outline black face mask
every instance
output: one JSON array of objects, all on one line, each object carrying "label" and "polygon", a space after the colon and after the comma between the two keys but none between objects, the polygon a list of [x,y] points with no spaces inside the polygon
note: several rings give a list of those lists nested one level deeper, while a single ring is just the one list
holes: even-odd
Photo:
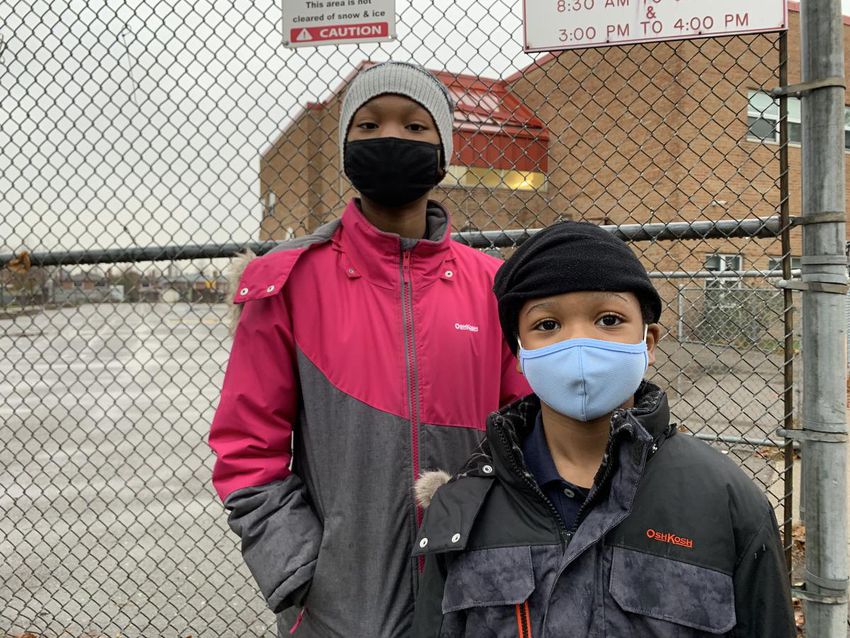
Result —
[{"label": "black face mask", "polygon": [[362,195],[378,204],[389,207],[401,207],[420,198],[439,183],[445,175],[442,165],[442,148],[440,144],[389,137],[346,142],[344,152],[344,171],[354,186]]}]

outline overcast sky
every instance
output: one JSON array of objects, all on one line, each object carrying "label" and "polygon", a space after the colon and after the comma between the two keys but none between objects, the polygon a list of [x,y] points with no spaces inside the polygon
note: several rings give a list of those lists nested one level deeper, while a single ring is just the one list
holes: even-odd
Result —
[{"label": "overcast sky", "polygon": [[[517,0],[397,0],[399,41],[377,45],[284,49],[281,44],[279,0],[153,0],[32,2],[0,3],[0,121],[0,251],[77,249],[254,240],[257,236],[261,207],[258,196],[258,157],[304,102],[322,99],[363,59],[413,59],[425,66],[498,77],[525,66],[534,58],[521,52],[521,2]],[[850,0],[842,0],[845,12],[850,11]]]}]

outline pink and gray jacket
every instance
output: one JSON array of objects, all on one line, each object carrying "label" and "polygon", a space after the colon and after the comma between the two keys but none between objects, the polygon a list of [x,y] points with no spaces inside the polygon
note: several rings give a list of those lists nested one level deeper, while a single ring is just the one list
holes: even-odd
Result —
[{"label": "pink and gray jacket", "polygon": [[491,281],[500,261],[450,240],[448,214],[438,205],[429,202],[427,240],[405,240],[372,227],[352,200],[341,219],[325,225],[310,236],[294,240],[247,264],[234,298],[242,308],[209,441],[217,456],[212,481],[230,514],[229,525],[242,539],[242,555],[272,610],[278,613],[281,636],[298,615],[297,636],[395,638],[409,635],[420,565],[410,554],[421,517],[413,496],[413,483],[423,470],[460,467],[481,438],[488,414],[529,391],[501,334]]}]

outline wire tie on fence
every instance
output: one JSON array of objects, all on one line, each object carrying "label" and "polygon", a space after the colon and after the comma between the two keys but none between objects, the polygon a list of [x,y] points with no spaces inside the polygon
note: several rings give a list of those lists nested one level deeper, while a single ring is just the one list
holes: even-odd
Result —
[{"label": "wire tie on fence", "polygon": [[780,428],[775,431],[780,436],[795,441],[813,441],[831,443],[839,443],[846,442],[848,438],[846,431],[842,432],[830,432],[808,429],[792,429]]},{"label": "wire tie on fence", "polygon": [[814,91],[829,88],[845,88],[844,76],[831,76],[818,80],[814,80],[775,88],[770,91],[771,96],[775,98],[785,96],[802,97]]}]

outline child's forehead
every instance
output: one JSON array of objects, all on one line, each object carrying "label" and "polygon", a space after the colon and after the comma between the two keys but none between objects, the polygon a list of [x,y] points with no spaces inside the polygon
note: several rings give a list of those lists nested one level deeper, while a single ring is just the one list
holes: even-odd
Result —
[{"label": "child's forehead", "polygon": [[611,302],[628,305],[639,309],[640,303],[636,294],[630,291],[599,291],[590,290],[586,291],[573,291],[526,300],[521,312],[527,312],[535,308],[560,307],[584,307],[595,302]]},{"label": "child's forehead", "polygon": [[355,116],[365,111],[370,112],[388,112],[411,113],[420,111],[426,114],[430,117],[430,113],[419,103],[405,95],[393,93],[385,93],[371,99],[366,102],[355,111]]}]

